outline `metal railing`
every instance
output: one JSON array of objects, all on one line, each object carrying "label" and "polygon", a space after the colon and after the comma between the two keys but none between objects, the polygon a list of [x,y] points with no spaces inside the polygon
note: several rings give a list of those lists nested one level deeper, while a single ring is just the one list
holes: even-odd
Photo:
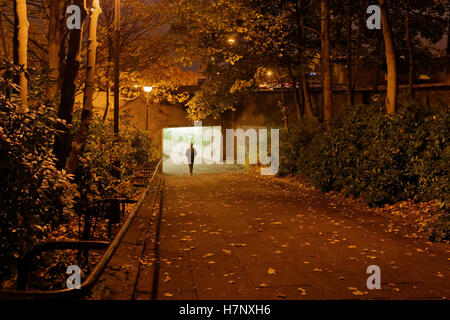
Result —
[{"label": "metal railing", "polygon": [[81,284],[80,289],[65,289],[49,291],[32,290],[28,291],[22,290],[0,290],[0,299],[11,300],[27,300],[50,299],[64,299],[81,297],[89,293],[92,288],[100,278],[110,260],[129,228],[142,205],[150,189],[151,185],[162,162],[162,158],[158,163],[146,188],[136,206],[112,242],[96,241],[50,241],[41,243],[37,245],[25,255],[19,268],[19,272],[17,286],[24,289],[26,288],[26,280],[29,266],[33,257],[42,252],[53,250],[82,250],[107,249],[100,260],[84,282]]}]

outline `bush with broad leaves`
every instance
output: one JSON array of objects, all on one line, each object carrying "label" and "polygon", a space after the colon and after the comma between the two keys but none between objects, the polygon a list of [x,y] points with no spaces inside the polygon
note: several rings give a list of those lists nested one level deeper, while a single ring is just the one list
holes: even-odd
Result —
[{"label": "bush with broad leaves", "polygon": [[54,109],[42,105],[36,106],[30,106],[29,112],[21,112],[17,104],[7,99],[3,90],[0,94],[0,258],[0,280],[15,276],[18,260],[28,249],[47,236],[47,227],[56,226],[70,216],[76,191],[71,181],[71,176],[55,167],[55,159],[53,155],[53,144],[55,132],[55,126],[58,121]]}]

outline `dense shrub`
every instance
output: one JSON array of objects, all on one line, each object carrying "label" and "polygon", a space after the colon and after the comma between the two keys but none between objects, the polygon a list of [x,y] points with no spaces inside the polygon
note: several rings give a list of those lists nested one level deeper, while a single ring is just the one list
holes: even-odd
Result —
[{"label": "dense shrub", "polygon": [[430,240],[433,241],[441,241],[446,240],[450,241],[450,214],[444,214],[437,219],[437,221],[429,224],[428,226],[430,231],[429,236]]},{"label": "dense shrub", "polygon": [[[114,136],[113,124],[109,122],[104,122],[100,116],[94,115],[89,134],[86,149],[80,160],[80,164],[76,181],[80,195],[76,197],[76,213],[84,219],[84,238],[88,238],[90,233],[90,223],[93,218],[105,218],[106,209],[104,200],[108,199],[125,198],[133,197],[136,191],[130,179],[136,171],[148,163],[155,161],[159,155],[156,147],[152,145],[146,134],[131,126],[130,117],[126,114],[121,116],[121,133],[118,139]],[[80,116],[77,111],[75,116],[77,120]]]},{"label": "dense shrub", "polygon": [[280,176],[294,174],[298,172],[306,173],[305,168],[309,165],[305,163],[306,155],[308,153],[311,146],[311,141],[318,135],[323,133],[324,131],[322,124],[313,120],[305,119],[300,122],[290,126],[289,133],[282,130],[280,140],[280,167],[278,173]]},{"label": "dense shrub", "polygon": [[308,125],[303,125],[287,134],[282,135],[282,157],[280,174],[296,172],[306,177],[322,191],[336,190],[362,198],[372,205],[377,205],[410,199],[422,200],[439,199],[443,208],[449,210],[449,151],[448,142],[450,126],[448,109],[442,108],[438,110],[415,103],[404,103],[396,116],[387,116],[380,106],[358,106],[346,112],[333,122],[329,130],[311,129]]},{"label": "dense shrub", "polygon": [[[86,216],[90,219],[96,214],[105,211],[104,200],[112,198],[134,196],[130,178],[135,171],[149,162],[155,161],[160,155],[157,148],[151,144],[146,134],[137,130],[131,126],[128,115],[123,115],[121,119],[121,137],[116,141],[111,123],[104,123],[98,116],[94,117],[85,151],[80,160],[79,172],[76,177],[69,175],[63,170],[58,170],[55,165],[56,160],[53,153],[54,136],[59,123],[54,106],[58,104],[48,99],[46,107],[40,103],[45,95],[45,76],[38,73],[29,81],[29,97],[30,111],[24,112],[20,111],[17,87],[12,80],[19,69],[11,64],[0,59],[0,241],[0,284],[14,281],[17,274],[18,261],[24,253],[41,240],[49,239],[57,228],[63,223],[75,226],[77,221],[75,213]],[[81,113],[77,111],[72,129],[76,131]]]},{"label": "dense shrub", "polygon": [[45,226],[50,225],[56,225],[64,220],[70,212],[66,210],[72,207],[74,190],[69,177],[65,172],[56,169],[52,150],[55,124],[58,121],[52,108],[43,106],[31,107],[29,112],[24,113],[19,111],[17,105],[6,99],[4,94],[0,92],[0,239],[0,281],[4,278],[14,275],[17,265],[17,260],[29,247],[45,237]]}]

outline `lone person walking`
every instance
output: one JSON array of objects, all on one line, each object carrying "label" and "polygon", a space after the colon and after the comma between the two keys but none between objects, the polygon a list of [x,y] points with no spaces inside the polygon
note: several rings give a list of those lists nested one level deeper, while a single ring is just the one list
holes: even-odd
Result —
[{"label": "lone person walking", "polygon": [[191,141],[190,146],[191,147],[186,150],[186,157],[188,158],[189,170],[191,177],[193,174],[193,168],[195,157],[197,156],[197,152],[195,148],[194,149],[193,144]]}]

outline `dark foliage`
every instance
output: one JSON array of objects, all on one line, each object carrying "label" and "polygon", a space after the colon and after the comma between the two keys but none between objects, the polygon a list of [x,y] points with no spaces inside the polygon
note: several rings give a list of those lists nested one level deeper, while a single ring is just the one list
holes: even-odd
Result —
[{"label": "dark foliage", "polygon": [[328,131],[312,128],[310,124],[301,123],[299,127],[284,135],[282,139],[281,174],[298,173],[308,178],[316,187],[325,192],[335,190],[363,198],[371,205],[378,205],[411,199],[422,201],[438,199],[442,208],[448,211],[450,202],[449,177],[450,150],[448,146],[450,123],[448,106],[437,109],[412,102],[403,104],[396,116],[387,116],[380,106],[358,106],[344,113],[342,117],[336,119]]},{"label": "dark foliage", "polygon": [[72,204],[74,189],[69,175],[56,169],[52,150],[55,124],[58,122],[53,109],[42,105],[30,108],[28,112],[20,112],[17,105],[6,98],[4,94],[0,92],[0,238],[0,280],[6,276],[12,276],[17,266],[17,259],[32,245],[46,236],[48,226],[56,225],[63,220]]}]

